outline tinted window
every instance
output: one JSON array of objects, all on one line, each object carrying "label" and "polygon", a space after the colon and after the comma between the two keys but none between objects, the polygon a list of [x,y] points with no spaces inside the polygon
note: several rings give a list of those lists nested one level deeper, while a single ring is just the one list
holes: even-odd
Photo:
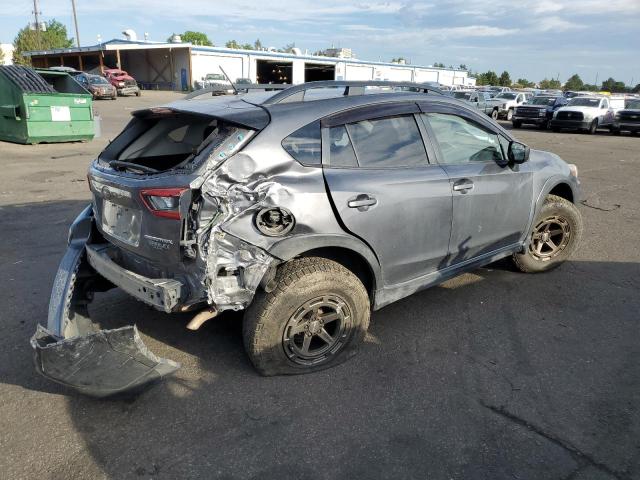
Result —
[{"label": "tinted window", "polygon": [[350,138],[345,127],[346,126],[338,126],[330,128],[329,141],[330,141],[329,154],[329,166],[353,167],[357,167],[358,165]]},{"label": "tinted window", "polygon": [[348,130],[360,167],[393,167],[423,165],[427,164],[426,151],[413,114],[373,120],[367,120],[347,125]]},{"label": "tinted window", "polygon": [[321,150],[320,121],[306,125],[287,137],[282,141],[282,145],[285,150],[300,163],[304,165],[321,165]]},{"label": "tinted window", "polygon": [[430,113],[423,115],[430,125],[441,153],[440,162],[447,164],[460,164],[472,162],[491,162],[503,160],[498,135],[465,118],[450,114]]}]

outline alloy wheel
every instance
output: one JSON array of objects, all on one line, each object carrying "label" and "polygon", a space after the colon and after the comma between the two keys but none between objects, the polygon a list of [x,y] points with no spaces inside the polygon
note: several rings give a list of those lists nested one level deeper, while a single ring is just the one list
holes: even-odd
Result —
[{"label": "alloy wheel", "polygon": [[307,366],[321,363],[337,353],[345,344],[351,332],[351,312],[345,301],[337,295],[325,295],[308,301],[298,308],[286,324],[283,334],[283,347],[288,358],[294,363]]},{"label": "alloy wheel", "polygon": [[559,216],[552,216],[541,221],[534,227],[529,248],[530,253],[536,258],[542,261],[548,261],[562,252],[568,246],[571,236],[571,228],[569,222],[565,219]]}]

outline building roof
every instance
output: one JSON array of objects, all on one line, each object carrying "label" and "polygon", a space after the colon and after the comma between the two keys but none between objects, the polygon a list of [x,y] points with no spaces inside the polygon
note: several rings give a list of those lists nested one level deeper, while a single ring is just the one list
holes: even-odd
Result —
[{"label": "building roof", "polygon": [[23,55],[30,56],[107,51],[136,49],[189,48],[194,51],[229,54],[240,54],[288,59],[299,59],[329,63],[345,62],[351,64],[374,65],[408,69],[419,68],[440,71],[468,72],[457,68],[444,68],[438,67],[375,61],[371,61],[349,58],[343,58],[309,55],[299,55],[288,53],[259,50],[235,49],[223,47],[213,47],[197,45],[190,43],[180,43],[117,39],[113,39],[102,43],[91,46],[66,48],[24,52]]}]

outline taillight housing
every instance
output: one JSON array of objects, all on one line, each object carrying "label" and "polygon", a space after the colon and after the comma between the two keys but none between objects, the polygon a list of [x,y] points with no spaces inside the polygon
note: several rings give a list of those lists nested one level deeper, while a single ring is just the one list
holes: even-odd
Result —
[{"label": "taillight housing", "polygon": [[174,188],[160,188],[144,189],[140,191],[140,196],[142,201],[149,210],[154,216],[171,219],[180,220],[180,198],[182,194],[189,187],[176,187]]}]

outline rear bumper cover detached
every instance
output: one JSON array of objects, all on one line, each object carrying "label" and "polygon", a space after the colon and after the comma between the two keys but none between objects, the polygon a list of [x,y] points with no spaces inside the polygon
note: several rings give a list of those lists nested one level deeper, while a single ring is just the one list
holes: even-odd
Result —
[{"label": "rear bumper cover detached", "polygon": [[[119,280],[127,276],[116,269],[103,250],[86,246],[92,231],[93,213],[89,205],[78,217],[70,229],[69,246],[61,262],[53,285],[46,328],[39,325],[30,341],[35,355],[36,370],[47,378],[70,387],[90,396],[105,397],[123,393],[134,393],[178,369],[181,365],[171,360],[156,357],[143,343],[134,325],[112,330],[99,330],[89,317],[87,306],[93,291],[91,284],[97,276],[92,266],[108,281]],[[164,302],[165,308],[172,303],[178,285],[133,277],[122,282],[132,289],[140,289],[141,300],[152,302]],[[153,293],[154,301],[149,298]]]}]

